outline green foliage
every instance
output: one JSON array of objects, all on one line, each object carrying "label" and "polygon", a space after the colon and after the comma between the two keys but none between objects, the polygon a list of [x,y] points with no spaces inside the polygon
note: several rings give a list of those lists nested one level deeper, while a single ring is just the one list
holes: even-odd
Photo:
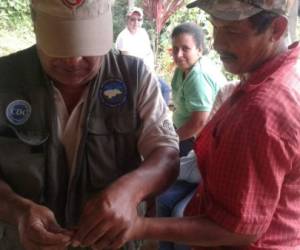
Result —
[{"label": "green foliage", "polygon": [[126,24],[126,17],[128,2],[128,0],[116,0],[115,3],[115,4],[112,10],[113,12],[113,20],[114,36],[114,40],[115,40],[118,34],[125,28]]},{"label": "green foliage", "polygon": [[300,19],[298,16],[298,23],[296,33],[298,35],[296,35],[299,41],[300,39]]},{"label": "green foliage", "polygon": [[[31,19],[30,15],[29,0],[0,0],[0,56],[22,49],[29,46],[35,42],[34,37]],[[196,8],[189,10],[183,7],[172,15],[166,24],[159,36],[155,33],[155,24],[153,20],[145,20],[144,25],[152,40],[153,47],[156,54],[156,58],[157,72],[169,81],[170,81],[173,71],[173,61],[170,52],[171,45],[170,34],[174,27],[181,23],[189,21],[199,24],[205,30],[207,44],[211,46],[212,36],[212,28],[210,24],[207,20],[207,16]],[[115,0],[115,5],[113,9],[114,39],[126,25],[126,15],[128,4],[128,0]],[[219,63],[218,56],[212,51],[209,56],[213,58],[213,60]],[[143,0],[136,0],[136,5],[141,7]],[[298,21],[297,33],[300,38],[300,24]],[[232,76],[228,74],[228,78],[232,80]]]},{"label": "green foliage", "polygon": [[29,46],[34,43],[34,36],[32,30],[32,26],[30,14],[29,4],[29,0],[1,0],[0,3],[0,55],[4,55]]},{"label": "green foliage", "polygon": [[0,27],[1,29],[5,29],[11,31],[15,31],[20,29],[29,28],[31,25],[30,16],[30,12],[28,2],[27,0],[1,0],[0,5]]},{"label": "green foliage", "polygon": [[[193,9],[188,9],[185,7],[183,7],[179,10],[173,14],[162,31],[159,37],[159,41],[156,56],[156,60],[157,70],[159,73],[161,75],[170,82],[172,77],[173,71],[175,66],[171,54],[171,39],[170,39],[172,31],[176,26],[185,22],[192,22],[196,23],[201,26],[205,34],[205,38],[207,46],[210,47],[212,39],[212,27],[207,19],[207,15],[203,12],[195,8]],[[210,57],[212,57],[217,61],[216,53],[210,53]]]}]

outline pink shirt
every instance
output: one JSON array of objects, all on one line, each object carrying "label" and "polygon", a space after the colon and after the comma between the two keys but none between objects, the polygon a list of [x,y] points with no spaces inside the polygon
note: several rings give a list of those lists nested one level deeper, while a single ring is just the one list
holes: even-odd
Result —
[{"label": "pink shirt", "polygon": [[222,227],[239,234],[262,235],[256,243],[246,247],[208,248],[212,249],[234,249],[295,250],[300,248],[300,55],[300,48],[298,44],[294,44],[288,52],[281,54],[264,65],[246,82],[239,85],[233,94],[225,103],[208,124],[199,136],[195,148],[203,180],[199,186],[196,194],[187,209],[186,214],[191,215],[203,214]]}]

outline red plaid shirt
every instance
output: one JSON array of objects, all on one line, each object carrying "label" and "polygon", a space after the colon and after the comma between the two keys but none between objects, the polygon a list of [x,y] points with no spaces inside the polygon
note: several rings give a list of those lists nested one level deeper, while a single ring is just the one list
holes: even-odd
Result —
[{"label": "red plaid shirt", "polygon": [[204,214],[217,224],[232,232],[251,235],[262,234],[261,238],[254,244],[248,247],[232,247],[208,248],[210,249],[285,250],[300,249],[300,48],[299,44],[294,44],[287,53],[282,54],[268,62],[262,67],[246,82],[239,85],[232,96],[225,103],[206,127],[198,139],[195,148],[203,180],[199,186],[196,194],[187,209],[186,214],[190,216]]}]

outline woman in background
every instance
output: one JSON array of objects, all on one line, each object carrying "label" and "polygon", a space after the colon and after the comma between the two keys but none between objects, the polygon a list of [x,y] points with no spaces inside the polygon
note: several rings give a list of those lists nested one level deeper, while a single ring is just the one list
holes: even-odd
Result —
[{"label": "woman in background", "polygon": [[[207,52],[204,40],[204,34],[201,28],[193,23],[185,23],[175,27],[171,35],[172,41],[172,49],[173,57],[176,67],[171,85],[174,108],[173,118],[173,122],[180,139],[180,153],[181,159],[180,174],[175,184],[171,187],[157,199],[157,216],[162,217],[181,216],[184,208],[191,197],[200,179],[197,166],[195,154],[192,149],[195,139],[207,122],[217,94],[220,88],[227,83],[226,79],[216,65],[205,56]],[[184,246],[176,246],[172,243],[166,242],[160,242],[159,246],[160,250],[171,250],[177,248],[183,248]]]},{"label": "woman in background", "polygon": [[172,91],[173,101],[175,108],[173,115],[173,121],[181,142],[181,156],[185,156],[193,147],[193,143],[194,139],[199,133],[205,125],[207,121],[216,96],[220,87],[226,83],[226,79],[216,65],[205,56],[207,52],[204,40],[204,34],[201,28],[197,25],[193,23],[185,23],[175,27],[171,36],[172,40],[173,54],[173,59],[177,67],[172,80]]}]

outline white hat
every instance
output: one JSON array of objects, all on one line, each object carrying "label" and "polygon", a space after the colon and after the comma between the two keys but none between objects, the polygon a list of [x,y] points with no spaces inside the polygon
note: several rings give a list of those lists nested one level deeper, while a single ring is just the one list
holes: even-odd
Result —
[{"label": "white hat", "polygon": [[137,7],[133,7],[129,8],[129,9],[127,13],[127,16],[131,16],[132,14],[136,12],[140,14],[141,17],[143,17],[143,10],[141,8]]},{"label": "white hat", "polygon": [[94,56],[106,54],[113,47],[113,30],[112,25],[111,0],[31,0],[31,6],[35,32],[37,41],[37,46],[43,50],[47,54],[54,57]]}]

